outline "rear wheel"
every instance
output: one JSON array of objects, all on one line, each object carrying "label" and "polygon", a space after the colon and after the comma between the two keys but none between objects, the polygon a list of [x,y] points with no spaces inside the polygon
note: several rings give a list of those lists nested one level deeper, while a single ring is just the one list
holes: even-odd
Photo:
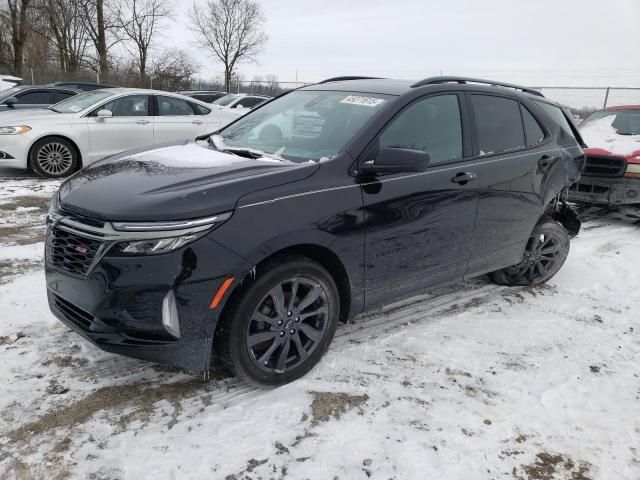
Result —
[{"label": "rear wheel", "polygon": [[519,264],[491,273],[490,277],[497,284],[512,286],[521,286],[539,284],[547,281],[557,273],[564,263],[569,253],[570,241],[566,230],[557,222],[550,217],[544,216],[534,229],[527,243],[523,259]]},{"label": "rear wheel", "polygon": [[339,315],[339,296],[334,280],[322,266],[304,257],[283,257],[264,266],[264,272],[234,297],[218,331],[215,347],[219,357],[228,369],[237,375],[254,383],[266,385],[281,385],[301,377],[315,366],[327,350],[334,335]]},{"label": "rear wheel", "polygon": [[62,138],[54,137],[48,137],[40,140],[35,143],[32,148],[29,155],[29,164],[36,173],[41,176],[51,178],[55,178],[66,177],[76,170],[78,163],[78,155],[73,145],[68,141]]}]

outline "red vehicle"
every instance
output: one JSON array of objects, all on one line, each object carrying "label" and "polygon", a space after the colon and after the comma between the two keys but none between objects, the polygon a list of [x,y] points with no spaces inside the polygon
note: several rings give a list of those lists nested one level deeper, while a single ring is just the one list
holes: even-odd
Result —
[{"label": "red vehicle", "polygon": [[617,106],[594,112],[578,128],[588,148],[585,149],[586,161],[583,173],[578,182],[571,186],[568,198],[573,201],[615,205],[640,203],[640,105],[636,106]]}]

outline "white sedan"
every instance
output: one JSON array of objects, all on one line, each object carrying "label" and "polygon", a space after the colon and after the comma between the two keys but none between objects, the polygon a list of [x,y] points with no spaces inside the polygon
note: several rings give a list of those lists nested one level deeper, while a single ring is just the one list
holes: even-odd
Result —
[{"label": "white sedan", "polygon": [[0,166],[30,169],[45,177],[63,177],[97,160],[126,150],[160,143],[185,140],[219,129],[232,119],[224,121],[210,105],[185,96],[152,90],[113,88],[93,91],[77,95],[46,109],[0,113]]}]

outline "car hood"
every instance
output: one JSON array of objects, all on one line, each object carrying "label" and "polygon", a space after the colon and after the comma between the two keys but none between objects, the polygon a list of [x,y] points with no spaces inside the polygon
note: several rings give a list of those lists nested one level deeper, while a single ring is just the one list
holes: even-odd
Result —
[{"label": "car hood", "polygon": [[17,124],[29,124],[29,121],[34,120],[42,121],[43,120],[59,120],[70,114],[64,114],[53,112],[52,110],[40,108],[35,109],[5,110],[0,114],[0,126],[14,126]]},{"label": "car hood", "polygon": [[208,216],[234,209],[237,202],[242,196],[263,189],[301,180],[313,174],[319,168],[316,162],[297,163],[266,159],[250,159],[209,149],[206,142],[184,142],[154,148],[133,150],[96,162],[72,176],[60,188],[60,204],[63,209],[97,219],[115,221],[136,221],[181,220]]},{"label": "car hood", "polygon": [[621,135],[611,125],[613,120],[608,118],[603,118],[590,123],[580,129],[581,135],[588,148],[586,153],[592,153],[605,154],[623,156],[628,158],[640,156],[640,135]]}]

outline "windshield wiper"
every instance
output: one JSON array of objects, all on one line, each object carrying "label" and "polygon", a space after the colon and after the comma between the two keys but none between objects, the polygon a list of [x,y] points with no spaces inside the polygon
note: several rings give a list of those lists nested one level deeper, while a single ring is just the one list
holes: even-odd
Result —
[{"label": "windshield wiper", "polygon": [[226,145],[221,135],[216,134],[209,136],[208,142],[211,147],[218,151],[234,154],[243,157],[252,159],[267,158],[284,162],[288,160],[283,159],[277,151],[275,154],[268,154],[261,150],[244,147],[231,147]]}]

